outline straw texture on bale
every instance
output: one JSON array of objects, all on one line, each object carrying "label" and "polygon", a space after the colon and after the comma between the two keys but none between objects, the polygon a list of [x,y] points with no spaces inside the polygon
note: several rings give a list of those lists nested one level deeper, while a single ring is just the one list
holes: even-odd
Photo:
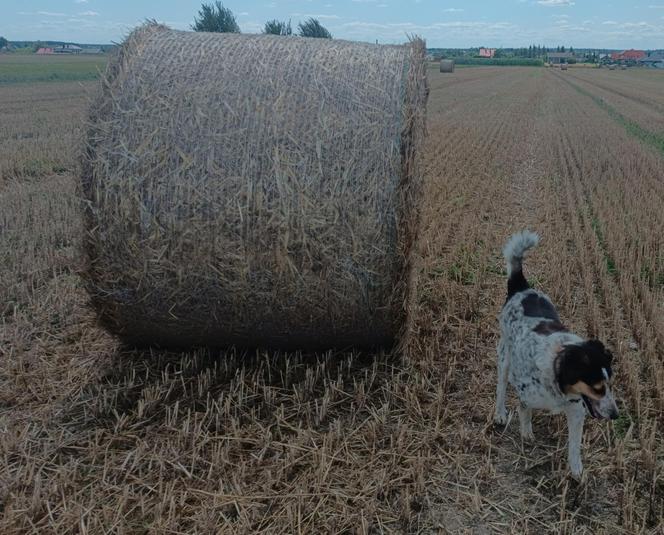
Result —
[{"label": "straw texture on bale", "polygon": [[440,72],[443,73],[453,73],[454,71],[455,64],[454,60],[446,59],[442,59],[440,62]]},{"label": "straw texture on bale", "polygon": [[347,347],[395,348],[407,338],[415,275],[413,267],[422,187],[417,152],[424,136],[427,89],[423,42],[417,38],[404,46],[382,46],[333,40],[275,36],[180,32],[150,23],[132,32],[111,61],[91,110],[81,182],[86,214],[87,288],[102,325],[129,344],[184,347],[195,345],[314,350]]}]

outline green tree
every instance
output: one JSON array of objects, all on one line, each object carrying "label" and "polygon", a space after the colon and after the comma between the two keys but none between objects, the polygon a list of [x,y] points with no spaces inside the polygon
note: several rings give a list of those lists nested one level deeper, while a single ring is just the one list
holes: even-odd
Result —
[{"label": "green tree", "polygon": [[7,46],[8,46],[8,41],[5,37],[1,36],[0,37],[0,50]]},{"label": "green tree", "polygon": [[202,4],[197,18],[195,18],[192,28],[194,31],[201,32],[240,33],[241,32],[234,15],[230,9],[226,8],[218,0],[213,4]]},{"label": "green tree", "polygon": [[265,23],[263,31],[264,34],[270,34],[277,35],[288,36],[292,35],[292,31],[291,22],[280,21],[276,20],[271,20]]},{"label": "green tree", "polygon": [[330,33],[316,18],[310,18],[304,22],[300,22],[298,26],[299,30],[299,34],[301,37],[324,38],[330,39],[333,37]]}]

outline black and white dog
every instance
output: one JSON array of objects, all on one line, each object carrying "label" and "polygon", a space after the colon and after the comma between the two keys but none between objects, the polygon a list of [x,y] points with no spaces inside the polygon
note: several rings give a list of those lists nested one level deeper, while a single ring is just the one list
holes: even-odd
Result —
[{"label": "black and white dog", "polygon": [[526,252],[539,243],[538,235],[528,231],[523,231],[512,236],[505,245],[503,253],[507,263],[508,285],[507,299],[499,316],[501,337],[498,347],[498,375],[494,421],[502,426],[508,421],[505,400],[508,379],[517,392],[520,402],[518,410],[521,436],[528,441],[534,439],[531,421],[532,409],[545,409],[566,414],[568,429],[568,460],[571,473],[576,478],[580,477],[583,469],[580,452],[585,411],[595,418],[618,418],[618,409],[610,388],[612,355],[599,340],[586,340],[568,331],[562,324],[554,306],[548,296],[530,287],[522,272],[522,261]]}]

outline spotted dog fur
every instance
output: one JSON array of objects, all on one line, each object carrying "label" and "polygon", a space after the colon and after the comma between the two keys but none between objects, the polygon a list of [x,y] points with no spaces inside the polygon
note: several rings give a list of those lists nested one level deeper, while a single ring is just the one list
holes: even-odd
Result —
[{"label": "spotted dog fur", "polygon": [[563,325],[553,304],[547,295],[530,287],[523,274],[522,265],[524,254],[539,243],[538,235],[527,230],[511,236],[504,248],[503,253],[507,262],[508,294],[499,318],[501,336],[498,346],[498,375],[494,421],[503,426],[508,421],[505,401],[508,380],[516,391],[520,401],[518,409],[521,436],[526,440],[534,440],[531,419],[533,409],[545,409],[555,413],[564,412],[567,418],[568,430],[568,460],[571,473],[578,478],[583,470],[580,452],[585,412],[596,418],[617,418],[618,410],[609,385],[612,355],[598,340],[587,340],[571,332]]}]

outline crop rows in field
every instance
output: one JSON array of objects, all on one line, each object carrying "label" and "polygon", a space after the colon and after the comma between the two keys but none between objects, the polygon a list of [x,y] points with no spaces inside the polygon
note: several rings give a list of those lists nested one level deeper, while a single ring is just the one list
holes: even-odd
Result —
[{"label": "crop rows in field", "polygon": [[87,95],[93,86],[89,84],[60,83],[0,86],[1,119],[0,124],[0,184],[13,179],[39,178],[73,171],[76,166],[77,151],[80,146],[80,137],[83,131],[83,118],[87,103]]},{"label": "crop rows in field", "polygon": [[[661,356],[662,278],[661,207],[664,171],[662,156],[633,136],[590,97],[578,92],[555,73],[545,73],[542,79],[529,80],[520,72],[517,85],[506,75],[493,76],[474,86],[471,81],[436,102],[441,112],[431,123],[439,121],[438,149],[429,149],[432,176],[441,175],[431,185],[440,192],[430,194],[436,215],[430,225],[442,237],[431,240],[442,248],[423,255],[434,264],[429,273],[452,275],[459,284],[455,289],[441,276],[434,276],[431,303],[450,305],[442,314],[452,325],[449,344],[465,343],[474,336],[487,340],[494,336],[493,325],[483,325],[492,304],[482,303],[490,293],[494,304],[500,301],[491,285],[505,284],[492,275],[501,269],[496,250],[510,232],[531,225],[542,232],[545,242],[526,268],[534,283],[551,294],[566,321],[578,331],[607,341],[617,356],[618,388],[624,403],[623,416],[608,435],[589,425],[590,444],[617,444],[621,457],[602,460],[622,477],[624,496],[619,513],[635,531],[654,521],[662,506],[661,467],[656,458],[662,451],[662,442],[654,437],[662,424],[663,370]],[[464,363],[462,376],[483,376],[486,363],[478,362],[468,375],[474,359],[467,354],[452,361]],[[504,478],[496,481],[494,500],[510,493]],[[605,499],[599,480],[593,490],[598,503]],[[644,461],[630,465],[634,472],[625,471],[626,458]],[[484,141],[472,148],[470,130]],[[522,102],[521,108],[510,105],[507,94]],[[474,197],[474,202],[457,207],[459,200]],[[479,336],[473,327],[486,326],[487,332]],[[507,115],[510,126],[500,128]],[[487,388],[479,398],[492,396]],[[451,348],[443,347],[440,352],[449,355]],[[459,124],[469,129],[461,134]],[[471,149],[459,151],[459,144]]]},{"label": "crop rows in field", "polygon": [[664,82],[661,73],[638,70],[625,71],[591,70],[578,69],[566,72],[568,79],[606,105],[614,110],[628,121],[636,123],[646,131],[660,138],[664,147]]},{"label": "crop rows in field", "polygon": [[[593,102],[591,98],[573,100],[560,114],[561,125],[556,139],[567,140],[567,146],[561,149],[561,154],[572,160],[567,168],[573,182],[581,192],[584,203],[580,208],[586,222],[586,230],[593,233],[604,268],[601,280],[614,282],[620,289],[621,299],[633,334],[642,349],[643,368],[650,375],[651,395],[659,400],[658,409],[664,408],[664,363],[661,358],[664,338],[662,299],[664,295],[664,245],[660,239],[664,218],[661,208],[664,192],[664,158],[624,132],[612,120],[609,114],[597,113],[597,109],[581,109]],[[575,129],[581,139],[596,139],[593,146],[576,144],[564,125],[576,117],[578,124]],[[571,97],[573,90],[566,87],[567,95]]]}]

